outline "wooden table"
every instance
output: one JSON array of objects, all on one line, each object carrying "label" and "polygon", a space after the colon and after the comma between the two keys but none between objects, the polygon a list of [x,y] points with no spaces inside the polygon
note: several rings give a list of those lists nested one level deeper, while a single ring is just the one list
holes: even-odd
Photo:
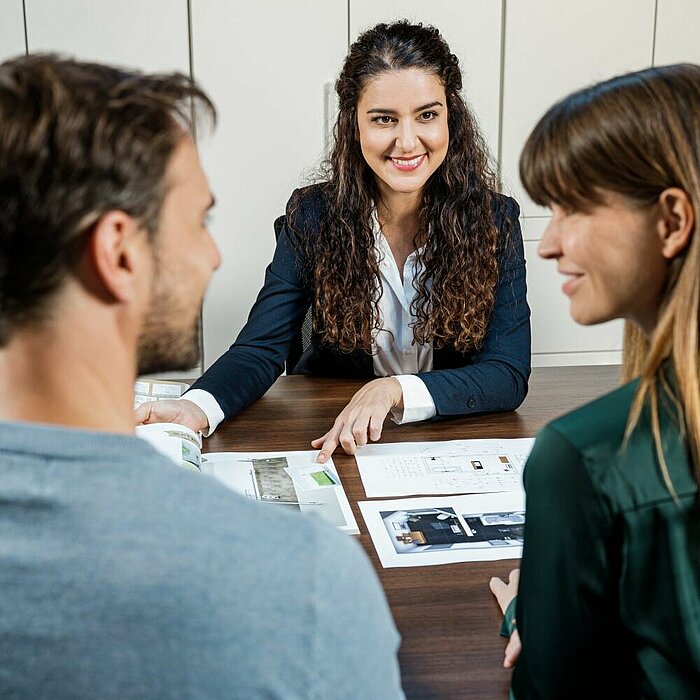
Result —
[{"label": "wooden table", "polygon": [[[404,689],[408,698],[503,699],[508,697],[510,673],[502,668],[504,641],[498,634],[501,618],[500,612],[488,589],[488,581],[494,575],[504,576],[519,564],[517,560],[394,569],[382,569],[357,504],[365,495],[354,458],[337,451],[334,460],[361,530],[360,540],[376,568],[403,639],[400,656]],[[311,449],[309,442],[324,433],[361,383],[357,381],[290,376],[280,378],[264,397],[235,418],[223,424],[205,444],[205,451],[271,451]],[[399,426],[387,421],[380,442],[429,441],[465,438],[532,437],[546,422],[614,388],[619,380],[619,366],[533,369],[528,398],[518,411]]]}]

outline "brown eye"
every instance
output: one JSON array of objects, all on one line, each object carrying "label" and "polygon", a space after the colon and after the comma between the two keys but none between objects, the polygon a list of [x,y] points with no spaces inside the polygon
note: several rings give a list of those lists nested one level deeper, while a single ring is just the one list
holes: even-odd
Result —
[{"label": "brown eye", "polygon": [[391,124],[394,120],[394,118],[388,115],[378,115],[380,116],[373,117],[371,121],[382,125],[386,125]]}]

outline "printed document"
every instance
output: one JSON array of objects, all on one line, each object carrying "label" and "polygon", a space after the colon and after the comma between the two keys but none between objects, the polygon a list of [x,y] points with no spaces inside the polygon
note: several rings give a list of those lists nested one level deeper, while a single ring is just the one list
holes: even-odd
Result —
[{"label": "printed document", "polygon": [[520,558],[522,553],[523,534],[525,519],[525,493],[521,490],[507,493],[452,496],[438,496],[408,499],[368,501],[358,503],[383,568],[420,566]]},{"label": "printed document", "polygon": [[418,494],[456,494],[519,491],[522,486],[522,470],[535,438],[515,439],[480,439],[433,442],[411,442],[361,446],[355,456],[367,497],[404,496]]}]

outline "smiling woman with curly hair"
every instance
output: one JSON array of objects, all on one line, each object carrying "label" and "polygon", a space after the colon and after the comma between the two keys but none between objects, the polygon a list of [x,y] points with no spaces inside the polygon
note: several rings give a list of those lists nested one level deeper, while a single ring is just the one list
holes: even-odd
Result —
[{"label": "smiling woman with curly hair", "polygon": [[[249,320],[233,346],[199,379],[185,400],[143,405],[138,416],[141,421],[176,420],[209,431],[263,394],[288,364],[289,372],[372,379],[351,400],[327,433],[313,442],[323,462],[340,443],[347,452],[380,437],[383,422],[390,411],[397,422],[424,420],[433,417],[515,409],[525,397],[530,369],[530,314],[526,299],[525,266],[516,202],[497,193],[486,149],[470,110],[461,95],[462,77],[458,60],[436,28],[404,22],[378,25],[362,34],[351,47],[336,85],[340,105],[332,151],[323,169],[323,182],[293,192],[279,231],[276,252]],[[289,351],[310,309],[312,324],[311,340],[299,358],[289,364]]]}]

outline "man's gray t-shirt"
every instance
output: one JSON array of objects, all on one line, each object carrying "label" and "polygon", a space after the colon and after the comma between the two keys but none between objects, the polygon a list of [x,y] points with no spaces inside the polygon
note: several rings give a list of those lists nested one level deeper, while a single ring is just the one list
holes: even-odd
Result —
[{"label": "man's gray t-shirt", "polygon": [[239,497],[210,478],[180,470],[136,437],[18,423],[0,423],[0,697],[62,700],[70,698],[131,699],[140,698],[382,699],[402,698],[397,659],[399,639],[374,571],[356,542],[313,518]]}]

